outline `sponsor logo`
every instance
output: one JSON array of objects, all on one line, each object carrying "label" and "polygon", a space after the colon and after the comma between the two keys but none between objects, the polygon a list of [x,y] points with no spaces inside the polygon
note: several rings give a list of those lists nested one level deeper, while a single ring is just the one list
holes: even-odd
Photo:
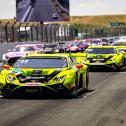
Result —
[{"label": "sponsor logo", "polygon": [[45,79],[45,77],[43,76],[37,77],[39,76],[35,77],[37,76],[33,77],[28,76],[27,79],[32,80],[38,80]]},{"label": "sponsor logo", "polygon": [[40,86],[41,84],[42,83],[30,82],[29,83],[25,83],[26,86]]}]

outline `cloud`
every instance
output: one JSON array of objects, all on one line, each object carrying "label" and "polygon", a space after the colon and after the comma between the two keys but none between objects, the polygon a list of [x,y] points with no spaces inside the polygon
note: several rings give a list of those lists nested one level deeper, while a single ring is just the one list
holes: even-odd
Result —
[{"label": "cloud", "polygon": [[[0,19],[9,19],[15,17],[16,13],[15,14],[16,10],[15,8],[16,8],[15,0],[3,0],[2,2],[1,0],[0,9]],[[3,14],[3,12],[4,12],[4,13]]]},{"label": "cloud", "polygon": [[89,7],[89,5],[85,3],[82,4],[81,2],[79,5],[79,7]]},{"label": "cloud", "polygon": [[93,2],[89,1],[85,0],[87,1],[85,3],[84,1],[78,4],[79,6],[77,7],[81,7],[90,8],[88,9],[92,8],[96,8],[107,7],[109,5],[104,1],[105,2],[101,1],[97,0],[99,1],[91,1]]},{"label": "cloud", "polygon": [[106,2],[100,1],[96,1],[94,4],[95,7],[106,7],[108,4]]},{"label": "cloud", "polygon": [[16,6],[16,1],[15,0],[11,0],[11,1],[7,3],[11,6]]}]

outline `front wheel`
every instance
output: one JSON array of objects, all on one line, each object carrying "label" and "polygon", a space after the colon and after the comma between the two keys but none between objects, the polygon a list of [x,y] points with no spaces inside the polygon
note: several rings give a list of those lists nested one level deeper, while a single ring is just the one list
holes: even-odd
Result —
[{"label": "front wheel", "polygon": [[88,90],[89,82],[89,76],[88,72],[87,72],[85,77],[84,78],[81,74],[79,84],[79,89]]}]

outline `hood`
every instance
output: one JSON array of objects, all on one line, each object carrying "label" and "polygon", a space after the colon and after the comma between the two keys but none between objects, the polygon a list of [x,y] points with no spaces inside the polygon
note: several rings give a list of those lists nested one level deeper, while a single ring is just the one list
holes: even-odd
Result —
[{"label": "hood", "polygon": [[14,74],[19,75],[20,74],[28,76],[32,75],[37,76],[46,75],[50,75],[54,73],[55,72],[56,73],[57,72],[58,73],[62,71],[59,69],[35,69],[31,68],[33,69],[27,68],[21,68],[23,69],[19,68],[21,69],[17,68],[11,68],[10,71],[11,74]]},{"label": "hood", "polygon": [[14,74],[17,78],[20,83],[33,82],[33,81],[36,82],[47,83],[52,79],[55,77],[58,77],[66,75],[66,73],[70,73],[66,71],[68,71],[66,68],[62,69],[50,68],[52,69],[24,69],[12,68],[9,70],[9,74],[13,75]]}]

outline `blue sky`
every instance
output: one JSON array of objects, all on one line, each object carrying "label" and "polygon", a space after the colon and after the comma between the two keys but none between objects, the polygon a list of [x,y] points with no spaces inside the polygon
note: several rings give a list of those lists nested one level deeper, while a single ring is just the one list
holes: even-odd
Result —
[{"label": "blue sky", "polygon": [[[75,16],[92,15],[98,15],[115,14],[126,14],[126,0],[70,0],[70,14],[71,16]],[[16,12],[15,1],[17,0],[0,0],[0,18],[14,18],[12,17],[16,16]]]}]

